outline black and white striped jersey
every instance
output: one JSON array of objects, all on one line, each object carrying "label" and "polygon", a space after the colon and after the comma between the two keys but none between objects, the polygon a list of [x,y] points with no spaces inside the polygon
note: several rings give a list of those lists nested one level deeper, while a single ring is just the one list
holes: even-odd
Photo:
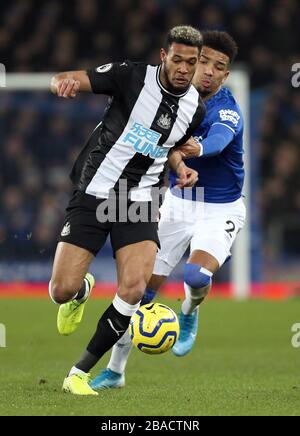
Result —
[{"label": "black and white striped jersey", "polygon": [[205,114],[205,107],[196,89],[192,86],[182,95],[171,94],[160,82],[160,66],[154,66],[126,61],[122,63],[109,64],[87,72],[90,80],[93,92],[107,95],[111,97],[102,122],[96,128],[74,166],[71,176],[76,188],[98,198],[107,199],[113,188],[117,193],[121,180],[126,180],[131,201],[151,201],[151,188],[162,184],[165,166],[170,148],[185,142],[200,124]]}]

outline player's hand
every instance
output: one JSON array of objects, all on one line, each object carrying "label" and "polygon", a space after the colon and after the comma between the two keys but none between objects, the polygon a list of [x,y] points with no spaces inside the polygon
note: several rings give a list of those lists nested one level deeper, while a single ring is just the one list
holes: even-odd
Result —
[{"label": "player's hand", "polygon": [[188,167],[186,167],[186,183],[184,187],[191,188],[195,186],[199,179],[199,175],[197,171]]},{"label": "player's hand", "polygon": [[199,157],[201,152],[201,146],[192,136],[186,143],[178,148],[180,151],[182,155],[183,159],[188,159],[192,158]]},{"label": "player's hand", "polygon": [[188,167],[182,162],[179,166],[177,170],[178,180],[177,178],[177,183],[176,187],[181,188],[179,189],[186,188],[190,188],[195,186],[199,179],[199,175],[198,172]]},{"label": "player's hand", "polygon": [[62,79],[57,81],[54,85],[56,89],[56,93],[58,97],[67,98],[65,99],[75,98],[80,88],[80,83],[78,80],[70,79]]}]

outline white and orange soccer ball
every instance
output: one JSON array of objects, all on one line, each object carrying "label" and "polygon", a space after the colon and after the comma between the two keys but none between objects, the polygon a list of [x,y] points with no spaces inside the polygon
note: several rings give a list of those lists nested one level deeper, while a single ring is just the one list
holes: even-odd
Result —
[{"label": "white and orange soccer ball", "polygon": [[153,303],[142,306],[132,317],[129,328],[132,343],[141,351],[148,354],[161,354],[166,352],[172,348],[176,342],[179,336],[179,322],[176,314],[172,309],[165,305],[157,303]]}]

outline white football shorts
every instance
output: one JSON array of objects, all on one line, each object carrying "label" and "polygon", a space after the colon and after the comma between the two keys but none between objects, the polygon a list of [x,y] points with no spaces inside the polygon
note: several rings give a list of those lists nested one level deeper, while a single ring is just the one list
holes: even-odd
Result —
[{"label": "white football shorts", "polygon": [[161,247],[157,255],[154,271],[154,274],[168,277],[180,261],[190,245],[190,252],[197,250],[205,251],[216,259],[221,267],[231,255],[231,249],[239,231],[243,228],[246,218],[246,208],[242,198],[232,203],[220,204],[203,203],[179,198],[175,196],[168,190],[165,197],[165,200],[161,208],[161,217],[159,225],[159,236]]}]

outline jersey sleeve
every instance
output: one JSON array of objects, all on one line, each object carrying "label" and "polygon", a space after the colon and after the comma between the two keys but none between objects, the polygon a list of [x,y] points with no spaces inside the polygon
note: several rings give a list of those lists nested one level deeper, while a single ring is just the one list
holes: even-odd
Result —
[{"label": "jersey sleeve", "polygon": [[212,126],[206,138],[201,142],[202,148],[202,152],[201,157],[212,157],[222,153],[225,148],[231,143],[234,138],[234,134],[232,130],[227,128],[227,126],[220,123]]},{"label": "jersey sleeve", "polygon": [[87,73],[91,83],[92,91],[96,94],[104,94],[110,96],[115,96],[119,94],[124,87],[128,81],[129,75],[131,74],[133,67],[131,63],[124,61],[126,62],[120,63],[112,63],[101,66],[93,69],[87,70]]},{"label": "jersey sleeve", "polygon": [[231,130],[235,137],[243,128],[243,118],[240,110],[237,104],[224,103],[223,105],[218,105],[215,110],[213,114],[212,124],[212,128],[215,126],[221,125],[226,126],[226,128]]}]

